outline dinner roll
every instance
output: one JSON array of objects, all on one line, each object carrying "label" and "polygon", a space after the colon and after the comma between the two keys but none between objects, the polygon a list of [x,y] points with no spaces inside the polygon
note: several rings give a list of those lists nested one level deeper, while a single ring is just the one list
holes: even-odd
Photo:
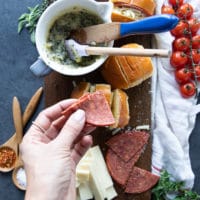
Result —
[{"label": "dinner roll", "polygon": [[80,82],[77,86],[73,88],[72,92],[70,97],[72,98],[76,98],[76,99],[80,98],[80,97],[88,92],[89,92],[90,86],[91,84],[88,82]]},{"label": "dinner roll", "polygon": [[[102,66],[101,71],[102,75],[107,83],[111,84],[112,88],[127,89],[136,86],[140,84],[145,80],[152,76],[153,70],[153,65],[150,57],[130,56],[109,56],[105,63]],[[143,48],[143,46],[135,43],[131,43],[121,46],[124,48]]]},{"label": "dinner roll", "polygon": [[137,20],[139,20],[148,16],[150,16],[154,14],[156,5],[154,0],[109,0],[113,3],[112,20],[112,21],[117,22],[127,22]]},{"label": "dinner roll", "polygon": [[114,128],[120,127],[121,128],[126,127],[124,126],[128,125],[130,117],[129,112],[129,108],[128,97],[126,93],[120,89],[117,89],[113,90],[113,100],[111,109],[114,117],[115,119],[115,124],[111,126]]}]

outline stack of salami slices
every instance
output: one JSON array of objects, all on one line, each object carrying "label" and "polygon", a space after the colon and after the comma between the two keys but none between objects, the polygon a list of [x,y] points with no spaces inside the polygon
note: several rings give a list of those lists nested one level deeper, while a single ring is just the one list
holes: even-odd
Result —
[{"label": "stack of salami slices", "polygon": [[106,156],[106,163],[111,176],[117,183],[123,187],[126,193],[141,193],[147,191],[155,185],[159,179],[159,177],[155,175],[150,172],[135,166],[135,164],[138,160],[144,150],[144,148],[148,141],[149,137],[149,133],[142,131],[129,131],[121,133],[114,136],[105,143],[109,146]]}]

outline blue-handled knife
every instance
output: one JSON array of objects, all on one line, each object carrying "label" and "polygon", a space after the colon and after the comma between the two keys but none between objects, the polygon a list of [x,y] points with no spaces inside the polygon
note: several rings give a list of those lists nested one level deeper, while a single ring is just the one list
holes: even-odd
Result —
[{"label": "blue-handled knife", "polygon": [[141,34],[148,34],[159,33],[169,31],[175,27],[179,21],[179,18],[174,15],[164,14],[160,14],[162,15],[156,15],[142,19],[142,20],[124,23],[118,22],[109,23],[96,25],[78,29],[71,32],[70,37],[77,41],[78,43],[85,44],[90,44],[93,42],[100,43],[112,41],[128,35]]}]

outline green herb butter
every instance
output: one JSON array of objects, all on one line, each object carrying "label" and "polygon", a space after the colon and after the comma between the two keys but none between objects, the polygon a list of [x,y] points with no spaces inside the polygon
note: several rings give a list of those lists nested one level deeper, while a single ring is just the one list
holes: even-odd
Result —
[{"label": "green herb butter", "polygon": [[97,56],[90,56],[84,57],[82,58],[80,63],[78,63],[78,64],[70,59],[67,53],[65,45],[65,39],[69,37],[71,30],[83,27],[85,27],[98,24],[103,23],[102,19],[94,13],[82,8],[74,7],[73,9],[67,12],[63,15],[56,19],[50,28],[49,35],[48,33],[46,47],[48,55],[48,57],[52,60],[64,65],[85,66],[92,64],[99,57]]}]

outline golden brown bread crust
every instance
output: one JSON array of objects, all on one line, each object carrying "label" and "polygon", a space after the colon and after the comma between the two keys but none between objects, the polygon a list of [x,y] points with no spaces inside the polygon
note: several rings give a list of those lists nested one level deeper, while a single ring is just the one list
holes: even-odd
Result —
[{"label": "golden brown bread crust", "polygon": [[149,15],[153,15],[155,11],[156,4],[154,0],[131,0],[129,1],[133,2],[134,5],[139,7],[145,10]]},{"label": "golden brown bread crust", "polygon": [[112,13],[111,18],[113,22],[128,22],[133,21],[140,20],[148,16],[143,10],[135,6],[132,6],[128,4],[120,3],[119,3],[114,4],[114,5]]},{"label": "golden brown bread crust", "polygon": [[112,98],[111,85],[107,84],[95,84],[95,91],[100,91],[104,93],[102,94],[104,94],[109,105],[111,106],[112,100]]},{"label": "golden brown bread crust", "polygon": [[119,114],[118,123],[117,127],[121,127],[120,128],[127,126],[125,125],[128,125],[130,117],[129,112],[129,108],[128,97],[126,93],[120,89],[116,89],[113,91],[115,95],[115,98],[113,99],[119,99],[119,106],[115,108],[112,109],[119,109]]},{"label": "golden brown bread crust", "polygon": [[145,11],[147,15],[153,15],[155,11],[156,5],[155,1],[153,0],[112,0],[110,1],[116,5],[125,4],[126,4],[130,6],[137,7],[140,9],[144,10],[144,13]]},{"label": "golden brown bread crust", "polygon": [[[110,85],[114,88],[127,89],[135,86],[141,83],[148,78],[152,76],[153,71],[153,67],[152,62],[150,57],[125,56],[112,56],[107,59],[107,61],[103,64],[102,69],[102,74],[107,83],[112,84]],[[142,48],[144,47],[135,43],[130,43],[132,44],[128,44],[121,46],[124,48]]]},{"label": "golden brown bread crust", "polygon": [[71,94],[71,98],[78,98],[76,99],[80,98],[80,97],[88,92],[89,92],[90,84],[91,83],[85,82],[81,82],[75,87],[74,88]]},{"label": "golden brown bread crust", "polygon": [[120,66],[119,66],[118,62],[118,58],[115,56],[110,56],[103,65],[102,68],[101,72],[104,78],[107,82],[108,83],[114,88],[127,88],[129,85],[127,79],[123,73]]}]

